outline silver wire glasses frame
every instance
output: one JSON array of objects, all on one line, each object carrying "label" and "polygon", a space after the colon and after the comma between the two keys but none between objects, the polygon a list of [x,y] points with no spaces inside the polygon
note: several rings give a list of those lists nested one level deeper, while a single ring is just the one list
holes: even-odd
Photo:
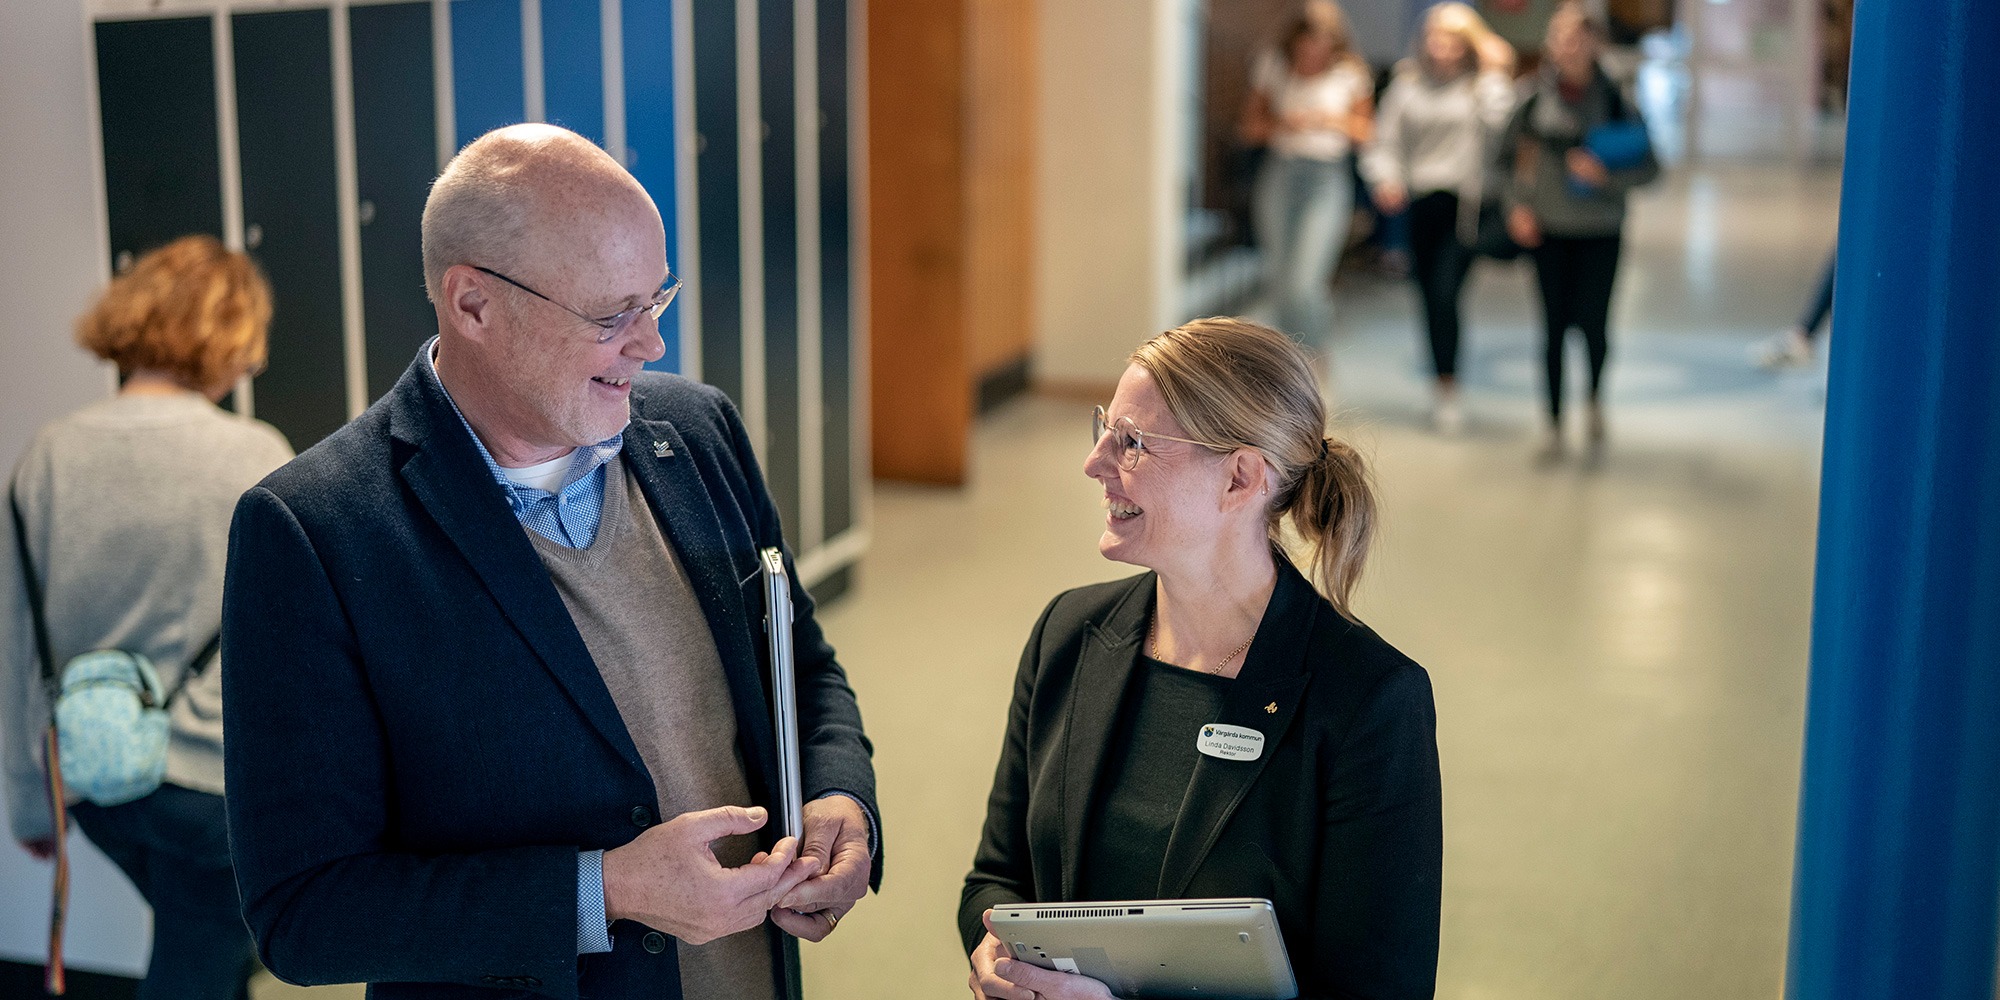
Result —
[{"label": "silver wire glasses frame", "polygon": [[1115,422],[1109,421],[1105,408],[1101,405],[1093,408],[1092,442],[1094,447],[1108,433],[1117,434],[1120,466],[1128,471],[1135,469],[1139,456],[1147,451],[1146,440],[1150,438],[1186,443],[1224,454],[1231,452],[1234,448],[1204,441],[1139,430],[1128,417]]},{"label": "silver wire glasses frame", "polygon": [[471,265],[473,269],[491,276],[554,305],[599,328],[600,332],[596,339],[599,344],[607,343],[619,336],[630,322],[643,313],[656,320],[674,299],[682,285],[681,279],[669,270],[667,283],[662,286],[646,304],[629,308],[605,317],[592,317],[550,297],[502,273],[480,265]]}]

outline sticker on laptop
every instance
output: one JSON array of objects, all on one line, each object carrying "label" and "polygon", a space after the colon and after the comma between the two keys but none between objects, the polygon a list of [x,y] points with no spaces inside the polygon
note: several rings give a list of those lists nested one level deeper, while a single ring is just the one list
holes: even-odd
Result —
[{"label": "sticker on laptop", "polygon": [[1216,724],[1207,724],[1200,728],[1197,741],[1198,750],[1205,755],[1226,760],[1254,760],[1261,756],[1265,737],[1261,732],[1252,729]]}]

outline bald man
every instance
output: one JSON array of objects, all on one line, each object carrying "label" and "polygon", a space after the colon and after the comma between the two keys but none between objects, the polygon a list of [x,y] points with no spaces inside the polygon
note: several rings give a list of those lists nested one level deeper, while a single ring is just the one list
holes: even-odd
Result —
[{"label": "bald man", "polygon": [[225,760],[231,840],[248,922],[267,967],[292,983],[370,982],[372,997],[798,998],[798,938],[822,940],[880,877],[881,844],[870,752],[853,694],[801,588],[793,588],[805,832],[777,840],[765,810],[777,787],[757,552],[782,543],[780,523],[736,411],[717,389],[641,368],[664,353],[657,318],[676,292],[657,207],[627,171],[585,139],[551,126],[510,126],[467,145],[435,182],[423,216],[424,278],[439,328],[394,387],[367,412],[244,495],[235,514],[225,587]]}]

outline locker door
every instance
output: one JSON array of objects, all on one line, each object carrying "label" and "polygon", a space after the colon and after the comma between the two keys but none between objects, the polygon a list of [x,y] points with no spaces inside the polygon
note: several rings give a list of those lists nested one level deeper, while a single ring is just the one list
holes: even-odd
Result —
[{"label": "locker door", "polygon": [[232,20],[246,249],[259,260],[272,284],[275,297],[269,369],[255,381],[255,414],[283,431],[297,450],[309,447],[346,422],[347,412],[333,117],[329,11],[324,9],[236,15]]},{"label": "locker door", "polygon": [[605,139],[605,120],[601,0],[540,0],[546,121],[573,130],[601,146]]},{"label": "locker door", "polygon": [[95,32],[110,247],[114,273],[142,252],[192,232],[221,236],[222,210],[212,30],[209,17],[97,23]]},{"label": "locker door", "polygon": [[[667,242],[667,259],[677,274],[685,274],[689,269],[678,244],[679,222],[673,51],[675,46],[671,0],[624,0],[621,6],[628,168],[652,197],[661,214]],[[680,326],[684,299],[678,298],[659,319],[659,331],[665,343],[665,355],[647,368],[678,373],[681,369]]]},{"label": "locker door", "polygon": [[492,129],[524,120],[523,42],[519,0],[455,0],[450,4],[455,141],[460,148]]},{"label": "locker door", "polygon": [[419,346],[436,331],[436,322],[423,288],[420,222],[428,187],[436,171],[436,125],[430,4],[414,2],[350,8],[350,21],[363,300],[368,397],[372,401],[386,392],[412,361]]},{"label": "locker door", "polygon": [[834,539],[856,523],[853,468],[855,422],[853,408],[854,335],[852,317],[855,272],[851,258],[852,234],[850,181],[849,36],[847,0],[806,0],[818,3],[818,94],[822,124],[819,161],[822,298],[822,395],[825,411],[823,445],[825,538]]},{"label": "locker door", "polygon": [[762,172],[765,339],[766,440],[761,443],[763,471],[777,505],[787,538],[800,541],[800,430],[798,228],[794,54],[796,0],[759,0],[759,61],[761,118],[763,127]]},{"label": "locker door", "polygon": [[699,0],[692,4],[695,102],[697,197],[701,292],[701,378],[741,404],[743,400],[741,266],[737,132],[736,37],[735,4],[726,0]]}]

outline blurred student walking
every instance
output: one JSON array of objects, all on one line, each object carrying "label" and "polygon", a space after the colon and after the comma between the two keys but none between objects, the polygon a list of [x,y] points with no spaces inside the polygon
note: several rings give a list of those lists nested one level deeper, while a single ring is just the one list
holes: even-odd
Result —
[{"label": "blurred student walking", "polygon": [[1514,116],[1499,150],[1501,168],[1507,176],[1508,230],[1517,243],[1532,250],[1544,312],[1548,437],[1541,455],[1545,461],[1558,461],[1567,450],[1563,433],[1564,347],[1569,328],[1582,333],[1589,357],[1586,439],[1590,459],[1601,457],[1606,433],[1600,390],[1608,354],[1608,320],[1629,190],[1655,178],[1659,170],[1639,110],[1597,64],[1604,31],[1576,3],[1566,0],[1553,12],[1545,41],[1546,64]]},{"label": "blurred student walking", "polygon": [[1373,81],[1366,65],[1355,52],[1342,10],[1331,0],[1314,0],[1286,32],[1277,51],[1258,60],[1241,130],[1246,141],[1270,146],[1253,194],[1256,234],[1263,264],[1265,293],[1275,307],[1277,326],[1301,341],[1322,336],[1332,325],[1332,300],[1328,282],[1349,234],[1354,196],[1352,150],[1373,136]]},{"label": "blurred student walking", "polygon": [[1362,156],[1361,167],[1378,208],[1388,215],[1409,211],[1411,274],[1420,293],[1436,382],[1432,422],[1440,433],[1455,434],[1463,427],[1458,397],[1457,369],[1461,337],[1461,293],[1475,254],[1480,207],[1487,193],[1486,176],[1495,138],[1505,128],[1514,109],[1513,49],[1490,30],[1470,5],[1448,0],[1429,9],[1416,54],[1398,64],[1377,116],[1377,139]]}]

